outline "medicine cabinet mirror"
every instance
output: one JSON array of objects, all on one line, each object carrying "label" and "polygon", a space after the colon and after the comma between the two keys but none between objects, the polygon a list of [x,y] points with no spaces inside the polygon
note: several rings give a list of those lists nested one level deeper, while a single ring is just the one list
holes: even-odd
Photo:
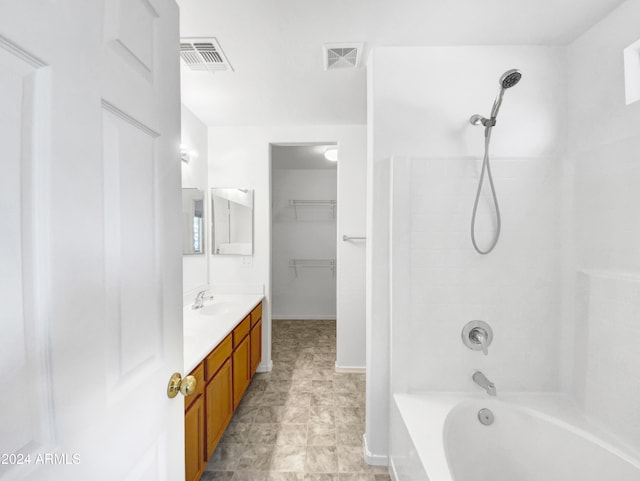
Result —
[{"label": "medicine cabinet mirror", "polygon": [[196,188],[182,188],[182,195],[183,231],[183,255],[200,255],[204,254],[204,231],[205,227],[204,218],[204,191]]},{"label": "medicine cabinet mirror", "polygon": [[236,188],[211,188],[212,216],[212,255],[252,255],[253,251],[253,190]]}]

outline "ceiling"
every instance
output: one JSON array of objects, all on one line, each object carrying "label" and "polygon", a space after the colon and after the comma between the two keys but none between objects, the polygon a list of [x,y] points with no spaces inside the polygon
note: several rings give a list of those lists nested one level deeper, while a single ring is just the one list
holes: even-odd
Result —
[{"label": "ceiling", "polygon": [[182,102],[207,125],[366,124],[366,68],[323,71],[322,44],[337,42],[365,42],[365,56],[372,47],[402,45],[548,45],[566,45],[624,1],[622,0],[281,0],[179,0],[181,37],[216,37],[235,70],[215,73],[193,72],[181,66]]},{"label": "ceiling", "polygon": [[272,145],[271,156],[273,169],[322,169],[337,170],[337,162],[328,161],[324,156],[325,150],[330,147],[336,147],[335,144],[311,144],[307,145]]}]

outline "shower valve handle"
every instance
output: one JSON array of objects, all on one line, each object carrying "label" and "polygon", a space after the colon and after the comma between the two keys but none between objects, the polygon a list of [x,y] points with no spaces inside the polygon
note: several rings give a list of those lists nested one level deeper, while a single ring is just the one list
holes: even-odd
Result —
[{"label": "shower valve handle", "polygon": [[462,333],[462,341],[467,347],[473,350],[482,351],[484,355],[488,355],[488,348],[491,344],[493,339],[493,332],[490,326],[486,322],[479,320],[475,320],[467,323],[464,327]]},{"label": "shower valve handle", "polygon": [[476,344],[480,345],[482,351],[484,355],[488,355],[488,348],[487,344],[488,336],[487,332],[483,329],[479,327],[475,327],[470,331],[469,336],[470,340]]}]

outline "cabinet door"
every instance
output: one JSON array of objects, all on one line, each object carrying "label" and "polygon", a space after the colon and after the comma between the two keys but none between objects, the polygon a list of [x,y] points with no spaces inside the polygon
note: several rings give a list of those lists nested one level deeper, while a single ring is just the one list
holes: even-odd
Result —
[{"label": "cabinet door", "polygon": [[206,431],[207,459],[211,456],[232,416],[233,412],[233,387],[232,378],[231,359],[228,358],[216,374],[211,379],[206,387]]},{"label": "cabinet door", "polygon": [[261,319],[252,327],[250,336],[251,364],[251,377],[255,374],[257,368],[261,360],[262,338],[262,321]]},{"label": "cabinet door", "polygon": [[185,413],[185,463],[186,481],[198,481],[203,474],[204,466],[204,444],[205,440],[204,431],[204,405],[203,396],[199,395]]},{"label": "cabinet door", "polygon": [[238,406],[239,402],[251,379],[250,368],[250,336],[246,336],[238,345],[233,354],[233,389],[234,395],[233,399],[234,405],[234,409]]}]

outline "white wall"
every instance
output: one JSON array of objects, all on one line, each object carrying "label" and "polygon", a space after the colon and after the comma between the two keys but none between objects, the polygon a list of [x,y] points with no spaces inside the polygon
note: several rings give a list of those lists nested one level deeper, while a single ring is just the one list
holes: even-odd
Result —
[{"label": "white wall", "polygon": [[[559,261],[563,239],[556,210],[561,206],[560,190],[566,133],[565,49],[545,47],[419,47],[375,49],[369,66],[369,185],[373,185],[369,232],[373,238],[368,275],[373,295],[367,311],[372,350],[368,363],[366,443],[371,455],[386,456],[388,401],[383,390],[476,390],[470,377],[474,368],[482,369],[503,390],[558,390],[561,385],[561,275]],[[483,129],[469,125],[470,114],[488,114],[497,91],[499,75],[513,67],[523,71],[522,83],[506,92],[491,144],[493,169],[503,216],[503,235],[494,253],[483,257],[473,251],[468,233],[483,147]],[[483,319],[493,325],[495,338],[488,357],[465,348],[459,335],[467,320]],[[482,201],[479,227],[486,237],[490,211],[487,201]],[[391,305],[378,290],[391,281]],[[396,158],[389,182],[387,173],[391,156]],[[390,222],[383,216],[391,208]]]},{"label": "white wall", "polygon": [[194,290],[205,287],[208,283],[208,259],[211,247],[209,223],[210,215],[207,172],[208,148],[207,127],[186,107],[182,106],[181,113],[182,117],[181,132],[182,141],[189,149],[198,151],[198,156],[193,158],[188,164],[182,162],[182,188],[197,188],[203,191],[205,195],[205,233],[204,237],[205,249],[205,255],[189,255],[183,256],[183,293],[185,297],[184,302],[190,302]]},{"label": "white wall", "polygon": [[634,448],[640,450],[640,379],[636,369],[640,364],[640,351],[637,345],[640,338],[640,327],[637,321],[640,309],[640,218],[637,213],[640,202],[640,163],[638,157],[640,150],[640,101],[630,105],[625,104],[623,49],[640,38],[637,20],[640,16],[640,1],[627,1],[571,44],[568,49],[569,107],[569,137],[570,157],[575,173],[573,213],[575,220],[575,266],[572,274],[577,281],[575,315],[575,394],[587,414]]},{"label": "white wall", "polygon": [[[339,152],[337,232],[339,239],[343,234],[357,235],[365,230],[366,177],[366,128],[360,125],[339,126],[299,126],[209,127],[209,182],[211,186],[251,188],[255,190],[254,233],[254,255],[249,262],[237,256],[212,256],[210,263],[211,284],[261,284],[265,286],[266,297],[264,323],[263,358],[267,364],[271,357],[271,301],[272,291],[270,275],[271,230],[270,165],[270,144],[337,143]],[[363,367],[365,363],[364,264],[364,245],[339,241],[337,255],[337,367]]]},{"label": "white wall", "polygon": [[289,267],[290,259],[336,259],[336,223],[334,207],[329,205],[295,207],[290,204],[290,200],[337,200],[337,169],[272,169],[272,204],[273,208],[272,241],[272,315],[274,319],[336,319],[336,275],[330,268],[321,268],[293,269]]}]

